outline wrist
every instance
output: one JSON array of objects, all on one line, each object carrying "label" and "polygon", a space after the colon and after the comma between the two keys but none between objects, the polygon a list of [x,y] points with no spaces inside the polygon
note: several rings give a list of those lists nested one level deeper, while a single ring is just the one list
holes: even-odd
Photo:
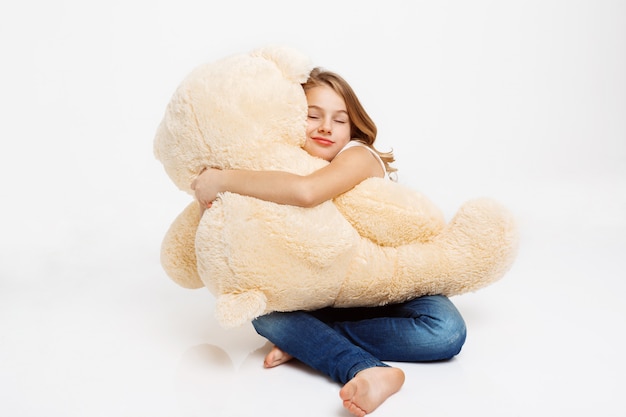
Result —
[{"label": "wrist", "polygon": [[217,192],[226,192],[231,191],[230,188],[230,170],[225,169],[223,170],[217,170],[216,168],[215,172],[214,183],[217,189]]}]

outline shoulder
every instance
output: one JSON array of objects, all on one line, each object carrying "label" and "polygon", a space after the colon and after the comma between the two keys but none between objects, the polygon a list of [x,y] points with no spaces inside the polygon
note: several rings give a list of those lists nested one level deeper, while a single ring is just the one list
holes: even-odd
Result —
[{"label": "shoulder", "polygon": [[356,140],[348,142],[336,156],[331,163],[332,164],[353,170],[355,169],[359,171],[365,172],[367,177],[375,176],[377,177],[386,175],[384,165],[374,150],[364,143]]},{"label": "shoulder", "polygon": [[356,147],[367,148],[365,149],[370,149],[366,144],[358,140],[351,140],[338,152],[340,153],[348,149]]},{"label": "shoulder", "polygon": [[339,157],[341,155],[362,155],[375,154],[374,150],[364,143],[357,140],[351,140],[339,151],[335,158]]},{"label": "shoulder", "polygon": [[[358,140],[351,140],[343,147],[336,157],[343,153],[353,155],[359,155],[361,160],[368,160],[370,164],[374,163],[376,167],[375,173],[382,169],[382,176],[386,176],[387,173],[385,165],[380,156],[373,148],[362,142]],[[344,151],[351,150],[348,152]],[[375,176],[380,176],[378,175],[372,175]]]}]

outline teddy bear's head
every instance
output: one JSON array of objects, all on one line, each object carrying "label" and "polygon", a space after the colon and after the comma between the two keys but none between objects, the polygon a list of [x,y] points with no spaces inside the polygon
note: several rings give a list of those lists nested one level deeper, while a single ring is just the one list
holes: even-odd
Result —
[{"label": "teddy bear's head", "polygon": [[[246,54],[238,54],[198,67],[187,76],[175,91],[157,131],[154,146],[155,155],[163,164],[168,175],[180,189],[191,193],[190,184],[204,167],[252,169],[273,169],[297,172],[309,172],[322,166],[324,162],[308,156],[302,148],[305,138],[307,104],[301,84],[306,81],[312,68],[309,58],[297,51],[286,47],[265,47]],[[302,160],[307,160],[303,167]]]}]

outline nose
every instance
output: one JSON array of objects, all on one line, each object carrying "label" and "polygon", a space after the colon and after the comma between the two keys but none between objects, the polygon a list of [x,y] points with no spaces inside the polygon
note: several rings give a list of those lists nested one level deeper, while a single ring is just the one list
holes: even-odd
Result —
[{"label": "nose", "polygon": [[324,118],[321,122],[318,128],[318,131],[321,133],[326,133],[330,134],[332,129],[330,120],[326,118]]}]

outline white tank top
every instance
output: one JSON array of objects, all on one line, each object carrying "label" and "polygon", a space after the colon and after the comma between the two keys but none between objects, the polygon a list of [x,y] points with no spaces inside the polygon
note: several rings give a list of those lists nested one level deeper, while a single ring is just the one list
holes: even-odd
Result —
[{"label": "white tank top", "polygon": [[375,157],[379,162],[383,170],[385,179],[388,179],[389,177],[384,163],[378,154],[371,148],[365,144],[357,140],[350,140],[338,153],[337,155],[346,150],[347,149],[358,146],[363,147],[370,151]]}]

